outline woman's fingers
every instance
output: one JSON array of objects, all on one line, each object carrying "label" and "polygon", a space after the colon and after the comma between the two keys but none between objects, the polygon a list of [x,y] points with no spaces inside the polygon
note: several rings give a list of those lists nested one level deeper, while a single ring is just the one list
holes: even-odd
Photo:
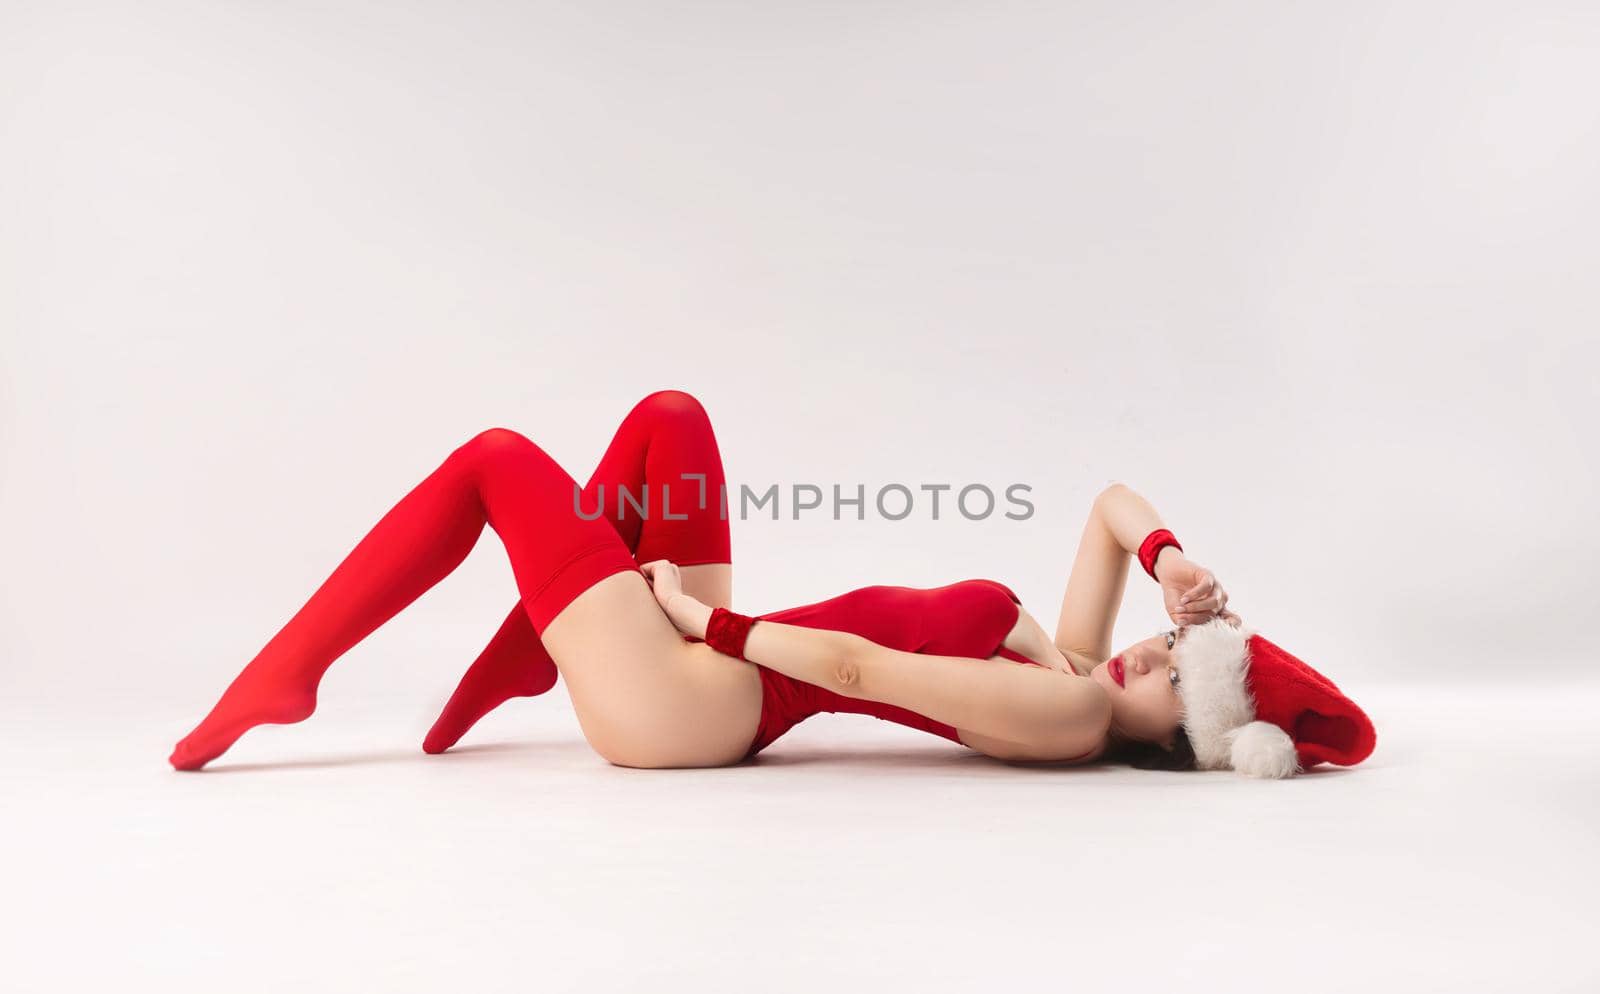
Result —
[{"label": "woman's fingers", "polygon": [[1175,610],[1173,617],[1174,621],[1181,625],[1203,624],[1217,618],[1238,618],[1226,610],[1227,597],[1226,592],[1219,593],[1201,602],[1182,606]]},{"label": "woman's fingers", "polygon": [[639,565],[639,568],[644,575],[651,578],[661,572],[666,572],[675,567],[670,560],[661,559],[648,562]]},{"label": "woman's fingers", "polygon": [[1196,585],[1183,595],[1179,603],[1186,605],[1210,595],[1217,584],[1214,575],[1206,574]]},{"label": "woman's fingers", "polygon": [[1173,610],[1174,620],[1181,624],[1192,624],[1203,623],[1223,614],[1226,608],[1228,595],[1220,586],[1213,583],[1214,588],[1197,598],[1179,604]]},{"label": "woman's fingers", "polygon": [[656,560],[639,565],[639,569],[653,591],[663,584],[671,586],[671,579],[675,574],[676,566],[668,560]]},{"label": "woman's fingers", "polygon": [[1227,603],[1227,593],[1216,581],[1214,576],[1209,576],[1181,599],[1178,607],[1181,611],[1220,613]]}]

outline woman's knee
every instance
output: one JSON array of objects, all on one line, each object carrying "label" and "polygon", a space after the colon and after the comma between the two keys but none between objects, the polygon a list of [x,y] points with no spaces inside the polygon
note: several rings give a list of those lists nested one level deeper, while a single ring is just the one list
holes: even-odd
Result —
[{"label": "woman's knee", "polygon": [[479,432],[457,448],[455,456],[474,462],[497,461],[507,458],[525,458],[528,454],[543,453],[536,443],[517,431],[501,427],[492,427]]},{"label": "woman's knee", "polygon": [[690,393],[674,389],[656,391],[645,397],[635,405],[634,414],[661,420],[702,424],[709,424],[709,417],[700,401]]}]

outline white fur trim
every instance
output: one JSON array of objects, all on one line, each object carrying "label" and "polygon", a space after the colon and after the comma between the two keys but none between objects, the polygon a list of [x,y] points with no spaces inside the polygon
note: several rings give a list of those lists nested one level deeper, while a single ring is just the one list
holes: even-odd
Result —
[{"label": "white fur trim", "polygon": [[1220,618],[1189,628],[1174,652],[1184,713],[1184,727],[1201,769],[1224,769],[1233,765],[1233,732],[1255,721],[1255,708],[1246,681],[1249,663],[1248,642],[1251,631]]},{"label": "white fur trim", "polygon": [[1270,778],[1286,778],[1297,772],[1299,767],[1295,745],[1291,737],[1280,727],[1270,722],[1257,720],[1231,732],[1231,764],[1236,771],[1253,777]]}]

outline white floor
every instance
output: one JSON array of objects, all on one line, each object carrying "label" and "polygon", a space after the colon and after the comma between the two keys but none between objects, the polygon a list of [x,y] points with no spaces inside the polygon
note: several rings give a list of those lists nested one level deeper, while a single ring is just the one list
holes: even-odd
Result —
[{"label": "white floor", "polygon": [[4,708],[3,985],[7,991],[635,991],[680,990],[1421,991],[1600,991],[1593,945],[1597,916],[1597,713],[1600,685],[1521,685],[1448,689],[1380,688],[1363,695],[1382,732],[1380,752],[1360,768],[1265,784],[1225,774],[1156,774],[1116,768],[1048,772],[1000,765],[923,735],[861,717],[819,716],[747,767],[708,771],[635,772],[606,766],[584,745],[563,695],[512,703],[446,758],[422,755],[415,708],[330,706],[302,726],[257,730],[206,774],[179,775],[164,767],[167,749],[198,715],[129,707],[136,717]]}]

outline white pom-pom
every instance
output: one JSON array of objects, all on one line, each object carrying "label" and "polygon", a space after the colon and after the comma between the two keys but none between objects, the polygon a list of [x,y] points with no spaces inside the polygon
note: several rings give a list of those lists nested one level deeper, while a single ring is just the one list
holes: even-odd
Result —
[{"label": "white pom-pom", "polygon": [[1231,733],[1231,765],[1235,770],[1248,776],[1264,778],[1286,778],[1298,771],[1298,760],[1294,743],[1290,736],[1275,724],[1258,720],[1239,727]]}]

